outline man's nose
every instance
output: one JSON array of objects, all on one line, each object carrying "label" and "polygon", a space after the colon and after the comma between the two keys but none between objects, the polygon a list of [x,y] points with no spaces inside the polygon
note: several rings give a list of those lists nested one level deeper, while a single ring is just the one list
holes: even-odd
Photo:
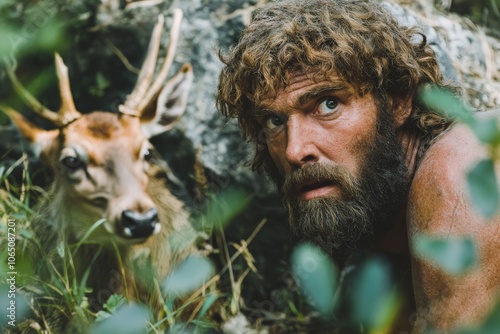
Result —
[{"label": "man's nose", "polygon": [[290,117],[287,122],[287,145],[285,154],[287,161],[292,167],[299,168],[308,163],[317,162],[319,159],[319,152],[315,142],[316,138],[313,124],[309,124],[305,118],[296,118]]}]

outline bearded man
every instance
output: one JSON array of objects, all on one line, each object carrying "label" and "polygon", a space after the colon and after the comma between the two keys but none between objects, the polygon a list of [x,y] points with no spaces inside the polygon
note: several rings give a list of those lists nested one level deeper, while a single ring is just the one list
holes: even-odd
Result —
[{"label": "bearded man", "polygon": [[[467,127],[457,124],[427,107],[419,98],[419,91],[429,85],[446,87],[434,53],[419,29],[401,27],[385,9],[375,2],[344,0],[292,0],[273,2],[257,11],[237,44],[220,57],[225,65],[221,73],[217,96],[217,107],[226,117],[237,117],[244,136],[255,144],[254,169],[267,173],[282,193],[288,212],[291,227],[298,237],[318,243],[342,265],[360,251],[380,251],[408,258],[417,313],[415,332],[430,328],[445,330],[480,322],[493,306],[500,284],[500,257],[496,253],[500,233],[498,217],[488,221],[476,212],[470,201],[465,182],[466,172],[487,154]],[[464,276],[454,277],[413,256],[409,246],[417,235],[422,233],[433,236],[469,236],[475,241],[480,252],[477,268]],[[396,270],[405,270],[403,263]]]}]

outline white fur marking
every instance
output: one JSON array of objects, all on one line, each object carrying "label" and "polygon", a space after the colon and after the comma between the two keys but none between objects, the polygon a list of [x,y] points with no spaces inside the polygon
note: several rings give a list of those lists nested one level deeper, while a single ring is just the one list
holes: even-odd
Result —
[{"label": "white fur marking", "polygon": [[132,237],[132,233],[130,229],[131,228],[126,227],[125,229],[124,227],[124,234],[128,237]]},{"label": "white fur marking", "polygon": [[161,230],[161,224],[157,223],[156,223],[153,233],[153,235],[158,234]]}]

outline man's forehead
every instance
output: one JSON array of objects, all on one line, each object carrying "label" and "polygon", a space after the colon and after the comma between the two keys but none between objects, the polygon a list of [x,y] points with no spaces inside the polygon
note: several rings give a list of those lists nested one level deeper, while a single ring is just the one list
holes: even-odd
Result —
[{"label": "man's forehead", "polygon": [[287,102],[293,104],[303,104],[309,97],[313,97],[324,92],[335,91],[344,91],[355,92],[354,87],[336,74],[320,75],[313,73],[290,73],[286,75],[286,81],[284,85],[278,89],[277,89],[275,94],[266,96],[262,101],[256,101],[259,107],[265,107],[275,104],[277,102]]}]

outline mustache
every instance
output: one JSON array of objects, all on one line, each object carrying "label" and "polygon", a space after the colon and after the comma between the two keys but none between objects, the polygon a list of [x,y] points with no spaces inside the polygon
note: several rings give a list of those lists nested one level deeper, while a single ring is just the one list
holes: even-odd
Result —
[{"label": "mustache", "polygon": [[295,198],[299,193],[301,185],[312,182],[325,182],[337,184],[345,191],[347,197],[352,197],[359,192],[360,186],[356,178],[344,167],[336,164],[314,163],[296,170],[285,176],[282,185],[281,189],[284,196],[289,199]]}]

